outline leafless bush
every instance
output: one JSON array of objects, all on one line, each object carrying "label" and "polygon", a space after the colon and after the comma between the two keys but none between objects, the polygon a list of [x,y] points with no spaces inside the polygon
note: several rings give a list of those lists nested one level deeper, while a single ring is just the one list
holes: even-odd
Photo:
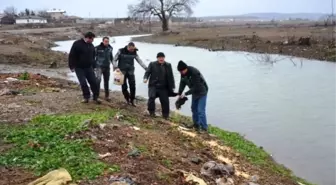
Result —
[{"label": "leafless bush", "polygon": [[295,60],[295,58],[291,56],[288,56],[274,55],[266,53],[257,54],[251,53],[249,53],[245,55],[245,57],[246,59],[256,64],[273,65],[281,61],[290,61],[296,68],[297,66],[302,67],[303,65],[303,64],[302,60]]}]

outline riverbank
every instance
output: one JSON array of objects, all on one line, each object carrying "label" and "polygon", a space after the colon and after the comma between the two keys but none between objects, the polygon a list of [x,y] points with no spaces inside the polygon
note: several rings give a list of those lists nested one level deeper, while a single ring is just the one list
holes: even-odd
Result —
[{"label": "riverbank", "polygon": [[[210,135],[201,135],[179,126],[190,124],[190,118],[175,114],[167,121],[149,118],[144,111],[147,103],[139,101],[137,109],[124,104],[122,96],[119,92],[113,92],[112,103],[105,102],[101,105],[79,103],[81,99],[79,88],[77,84],[64,80],[56,79],[36,74],[23,73],[23,74],[0,74],[1,104],[1,111],[0,148],[0,170],[2,174],[0,178],[0,185],[24,185],[49,171],[59,167],[66,167],[77,183],[82,184],[110,184],[109,180],[111,176],[128,176],[139,184],[187,184],[181,172],[191,173],[207,182],[207,184],[216,184],[215,179],[220,177],[234,181],[235,185],[255,181],[259,184],[278,185],[298,185],[297,181],[303,181],[294,176],[288,169],[278,164],[261,148],[246,140],[238,134],[221,130],[215,127],[210,127]],[[236,173],[207,177],[201,174],[201,168],[207,161],[233,165]]]},{"label": "riverbank", "polygon": [[23,29],[11,29],[7,30],[3,27],[0,31],[0,64],[13,65],[22,65],[30,67],[49,68],[62,68],[67,67],[67,54],[62,52],[55,51],[51,51],[50,48],[56,46],[54,42],[56,41],[69,40],[73,40],[81,38],[86,31],[93,31],[98,36],[109,36],[128,35],[145,33],[133,28],[131,28],[125,25],[121,26],[111,26],[101,27],[98,25],[83,25],[75,27],[66,27]]},{"label": "riverbank", "polygon": [[[268,27],[255,25],[240,25],[236,26],[225,26],[197,28],[177,28],[170,32],[155,34],[151,36],[134,38],[134,41],[153,43],[171,44],[177,46],[191,46],[203,48],[213,51],[241,51],[271,54],[279,54],[310,59],[314,59],[326,61],[336,61],[336,56],[335,37],[332,36],[335,32],[333,27],[323,27],[319,26],[315,27],[309,26],[302,26],[298,25],[289,27],[287,26]],[[335,40],[332,42],[332,38]]]}]

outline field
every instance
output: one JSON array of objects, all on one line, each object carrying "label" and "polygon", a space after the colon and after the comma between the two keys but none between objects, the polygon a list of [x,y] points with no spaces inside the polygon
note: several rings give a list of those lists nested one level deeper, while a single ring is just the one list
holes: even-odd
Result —
[{"label": "field", "polygon": [[222,50],[229,51],[243,51],[261,53],[281,54],[291,56],[301,57],[311,59],[332,61],[336,61],[335,55],[336,51],[335,46],[334,27],[315,26],[310,24],[288,24],[273,26],[275,25],[255,25],[251,24],[235,25],[215,25],[211,26],[210,24],[201,26],[193,25],[173,26],[171,31],[163,33],[158,33],[148,37],[135,38],[136,41],[140,41],[152,43],[159,43],[172,44],[176,46],[193,46],[207,49],[211,51],[218,51]]}]

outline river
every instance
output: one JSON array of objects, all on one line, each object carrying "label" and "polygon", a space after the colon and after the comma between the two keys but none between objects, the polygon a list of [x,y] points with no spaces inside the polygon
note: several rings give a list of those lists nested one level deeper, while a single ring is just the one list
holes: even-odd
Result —
[{"label": "river", "polygon": [[[335,185],[335,177],[335,91],[335,63],[308,60],[304,59],[293,59],[297,64],[301,61],[303,65],[294,66],[288,58],[273,65],[251,61],[251,56],[259,56],[255,54],[249,54],[242,52],[212,52],[202,49],[190,47],[175,47],[171,45],[141,43],[135,42],[140,56],[146,64],[155,59],[157,53],[163,51],[166,55],[166,60],[172,64],[177,85],[179,80],[179,75],[176,69],[177,62],[182,59],[188,64],[198,68],[204,75],[210,88],[208,96],[207,113],[209,123],[224,129],[240,133],[272,154],[277,161],[293,170],[295,174],[317,184],[326,185]],[[142,83],[144,71],[140,66],[136,64],[137,95],[147,96],[147,85]],[[131,40],[130,36],[114,37],[115,43],[111,43],[116,54],[117,49],[125,46]],[[56,42],[59,46],[53,50],[69,52],[73,41]],[[181,109],[182,114],[191,115],[190,102]],[[118,90],[121,88],[112,85],[111,90]],[[99,44],[101,39],[97,38],[94,44]],[[70,78],[74,79],[74,74],[70,74]]]}]

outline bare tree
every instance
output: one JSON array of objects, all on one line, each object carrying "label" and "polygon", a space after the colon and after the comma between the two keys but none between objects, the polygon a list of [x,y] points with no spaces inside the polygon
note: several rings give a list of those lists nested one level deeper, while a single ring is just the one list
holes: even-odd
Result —
[{"label": "bare tree", "polygon": [[13,6],[5,8],[4,13],[5,15],[9,16],[13,16],[17,15],[17,9]]},{"label": "bare tree", "polygon": [[156,16],[159,18],[162,24],[162,31],[166,31],[169,30],[169,21],[172,16],[176,16],[180,15],[184,13],[190,15],[193,13],[192,7],[196,5],[197,4],[199,0],[139,0],[141,1],[137,4],[128,6],[129,14],[133,17],[139,17],[152,16],[150,15]]},{"label": "bare tree", "polygon": [[253,53],[247,53],[245,56],[247,60],[248,60],[254,63],[262,64],[266,65],[270,65],[272,66],[278,62],[283,61],[290,61],[295,67],[298,66],[302,67],[303,65],[303,63],[301,59],[296,60],[295,57],[289,56],[284,56],[272,54],[266,53],[259,53],[261,54]]}]

